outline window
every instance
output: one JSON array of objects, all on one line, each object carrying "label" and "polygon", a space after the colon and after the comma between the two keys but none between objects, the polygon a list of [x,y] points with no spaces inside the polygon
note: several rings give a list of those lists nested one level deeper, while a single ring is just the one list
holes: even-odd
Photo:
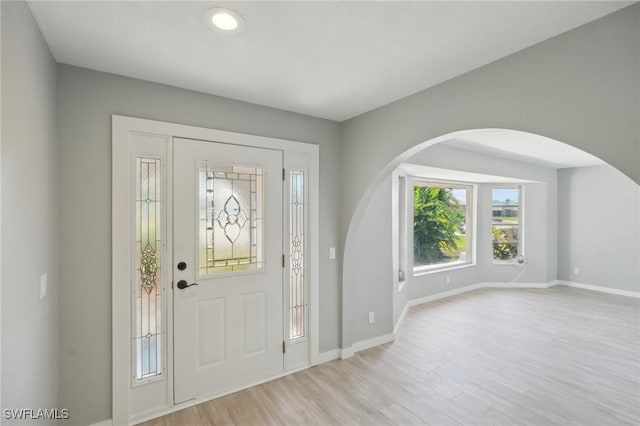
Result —
[{"label": "window", "polygon": [[520,210],[521,198],[521,189],[518,185],[511,187],[493,187],[492,192],[492,232],[493,258],[494,262],[512,262],[518,255],[522,254],[520,243],[521,239],[521,214]]},{"label": "window", "polygon": [[414,181],[413,208],[414,215],[413,222],[414,246],[414,272],[427,272],[432,270],[464,265],[472,263],[471,249],[472,245],[471,213],[473,186],[455,183],[420,181]]},{"label": "window", "polygon": [[161,158],[136,157],[135,194],[135,235],[134,246],[135,260],[133,301],[134,305],[133,313],[135,317],[133,335],[134,354],[135,358],[133,375],[136,383],[163,375],[163,351],[164,345],[162,268],[163,264],[163,237],[162,233],[163,221],[162,215],[163,205],[163,180]]},{"label": "window", "polygon": [[290,340],[300,339],[306,337],[306,286],[305,277],[306,271],[305,262],[305,188],[304,171],[291,170],[290,175],[289,218],[289,250],[290,256],[289,279],[290,326],[289,335]]}]

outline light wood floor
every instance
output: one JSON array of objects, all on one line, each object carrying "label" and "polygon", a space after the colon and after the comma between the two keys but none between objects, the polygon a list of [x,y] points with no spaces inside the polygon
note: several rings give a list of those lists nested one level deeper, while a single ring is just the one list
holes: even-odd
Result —
[{"label": "light wood floor", "polygon": [[358,353],[351,359],[334,361],[148,422],[147,426],[172,425],[388,425],[577,425],[640,425],[640,300],[563,287],[548,289],[484,289],[412,308],[401,326],[395,342]]}]

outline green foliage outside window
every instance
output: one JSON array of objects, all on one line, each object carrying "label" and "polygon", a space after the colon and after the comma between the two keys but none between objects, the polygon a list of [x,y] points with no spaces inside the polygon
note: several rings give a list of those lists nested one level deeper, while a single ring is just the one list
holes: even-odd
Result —
[{"label": "green foliage outside window", "polygon": [[494,226],[492,230],[493,254],[494,259],[499,260],[506,260],[514,258],[518,255],[518,227],[510,227],[502,228]]},{"label": "green foliage outside window", "polygon": [[454,196],[451,189],[434,187],[414,187],[414,264],[419,265],[425,265],[439,263],[458,259],[460,255],[460,250],[465,248],[466,240],[464,236],[465,214],[460,208],[459,202]]}]

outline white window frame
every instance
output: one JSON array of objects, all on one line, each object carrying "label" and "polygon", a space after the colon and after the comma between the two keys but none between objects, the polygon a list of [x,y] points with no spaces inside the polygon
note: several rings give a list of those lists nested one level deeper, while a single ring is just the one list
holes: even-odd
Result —
[{"label": "white window frame", "polygon": [[392,239],[393,243],[392,252],[393,254],[392,259],[394,274],[394,287],[398,293],[403,291],[409,276],[407,257],[408,244],[407,242],[411,232],[408,228],[408,220],[409,216],[408,211],[409,204],[407,202],[407,189],[409,186],[410,178],[396,169],[392,174]]},{"label": "white window frame", "polygon": [[407,195],[407,209],[410,227],[410,238],[406,238],[411,241],[411,265],[414,261],[413,231],[414,225],[414,189],[417,183],[431,183],[441,185],[468,186],[468,191],[466,224],[467,250],[467,260],[432,265],[412,266],[412,275],[415,277],[476,266],[477,204],[478,184],[471,182],[435,179],[419,176],[413,176],[408,183],[411,196]]},{"label": "white window frame", "polygon": [[490,228],[493,231],[493,190],[497,188],[518,188],[518,251],[516,257],[509,259],[502,260],[500,259],[494,259],[493,254],[493,235],[491,231],[489,245],[492,264],[497,266],[504,265],[515,265],[519,256],[524,256],[524,185],[518,184],[493,184],[491,187],[491,197]]}]

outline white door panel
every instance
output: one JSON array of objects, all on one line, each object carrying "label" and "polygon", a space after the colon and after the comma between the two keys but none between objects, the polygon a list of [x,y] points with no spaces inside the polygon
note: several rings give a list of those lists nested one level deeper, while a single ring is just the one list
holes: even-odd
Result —
[{"label": "white door panel", "polygon": [[[175,402],[180,403],[193,398],[219,394],[283,372],[282,342],[283,338],[282,197],[282,151],[176,138],[174,142],[173,194],[174,244],[174,352]],[[181,289],[176,286],[181,281],[194,285]],[[184,271],[177,268],[179,261],[186,264]]]}]

